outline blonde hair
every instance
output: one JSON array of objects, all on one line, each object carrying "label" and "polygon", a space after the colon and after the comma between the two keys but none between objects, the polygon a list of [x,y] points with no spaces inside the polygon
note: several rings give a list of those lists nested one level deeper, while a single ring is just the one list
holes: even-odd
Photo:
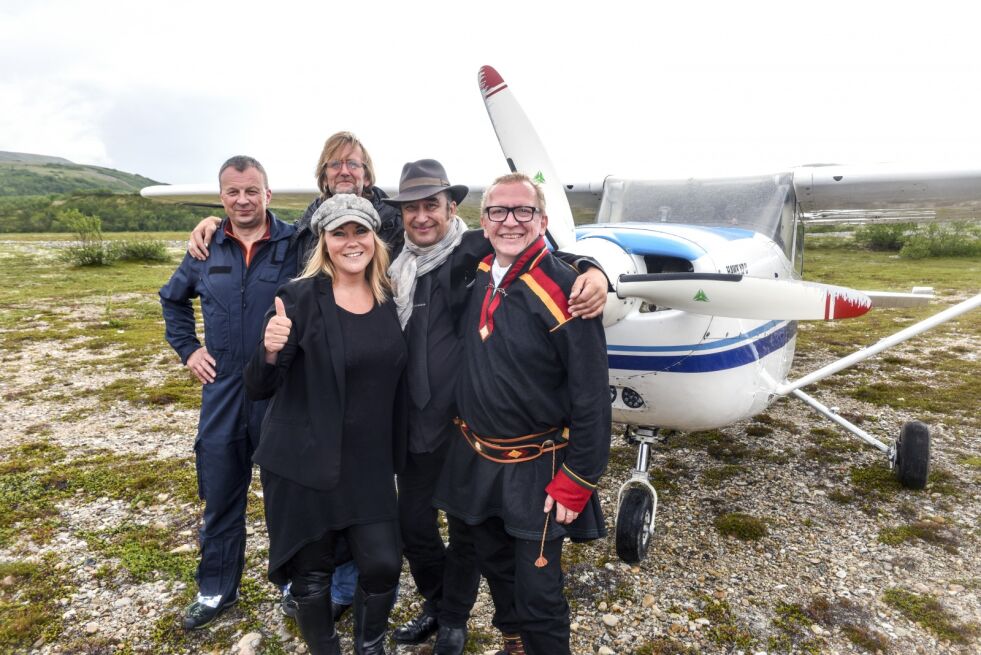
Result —
[{"label": "blonde hair", "polygon": [[[380,304],[390,298],[392,290],[387,273],[390,262],[390,258],[387,245],[378,237],[377,233],[372,232],[375,248],[375,252],[365,272],[365,276],[375,301]],[[333,281],[335,273],[334,266],[328,255],[325,240],[328,234],[325,230],[321,235],[303,271],[296,279],[310,278],[322,274]]]},{"label": "blonde hair", "polygon": [[342,151],[349,147],[360,148],[364,166],[364,187],[363,194],[370,195],[369,189],[374,185],[375,178],[372,160],[367,150],[357,137],[352,132],[342,131],[329,136],[326,140],[316,167],[315,174],[318,186],[324,198],[331,196],[327,183],[327,163],[337,158]]},{"label": "blonde hair", "polygon": [[495,179],[490,186],[486,189],[481,198],[480,213],[483,214],[486,208],[488,199],[497,185],[505,184],[526,183],[532,187],[535,193],[539,211],[542,215],[546,213],[546,208],[544,190],[534,180],[524,173],[517,172],[513,172],[501,176]]}]

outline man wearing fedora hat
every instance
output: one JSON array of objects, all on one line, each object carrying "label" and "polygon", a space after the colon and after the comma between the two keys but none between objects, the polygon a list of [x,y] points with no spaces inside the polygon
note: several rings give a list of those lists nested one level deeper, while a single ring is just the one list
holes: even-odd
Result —
[{"label": "man wearing fedora hat", "polygon": [[[456,414],[455,394],[462,348],[457,329],[480,261],[493,251],[481,230],[469,230],[455,211],[468,193],[467,186],[450,184],[444,168],[437,160],[424,159],[404,164],[397,195],[384,201],[401,209],[406,238],[404,248],[388,270],[395,289],[395,302],[408,344],[409,450],[405,466],[398,478],[400,525],[405,555],[418,590],[425,600],[421,614],[394,631],[394,639],[399,643],[419,644],[439,630],[433,653],[442,655],[462,653],[467,633],[466,624],[476,596],[479,579],[473,542],[465,522],[448,515],[449,545],[445,546],[439,532],[437,511],[433,506],[433,494],[448,452]],[[578,315],[592,317],[602,313],[608,285],[603,271],[593,267],[577,279],[570,306]],[[586,267],[595,263],[566,255],[566,260]]]}]

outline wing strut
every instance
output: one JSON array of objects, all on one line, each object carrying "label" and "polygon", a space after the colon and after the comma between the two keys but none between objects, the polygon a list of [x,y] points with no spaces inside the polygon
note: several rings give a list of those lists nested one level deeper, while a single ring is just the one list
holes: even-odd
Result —
[{"label": "wing strut", "polygon": [[860,350],[850,355],[840,359],[795,381],[782,384],[777,386],[775,393],[779,395],[786,395],[798,389],[810,385],[898,344],[934,327],[981,306],[981,293],[973,297],[883,339],[871,346]]}]

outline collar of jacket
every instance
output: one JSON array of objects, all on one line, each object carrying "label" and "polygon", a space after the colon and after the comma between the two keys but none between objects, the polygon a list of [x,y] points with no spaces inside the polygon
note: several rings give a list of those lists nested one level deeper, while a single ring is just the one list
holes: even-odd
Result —
[{"label": "collar of jacket", "polygon": [[[536,267],[548,251],[544,238],[540,236],[518,255],[502,279],[498,289],[507,289],[517,278]],[[496,254],[492,253],[483,259],[481,269],[489,271],[495,259]]]},{"label": "collar of jacket", "polygon": [[[544,239],[540,236],[522,252],[518,255],[497,287],[495,287],[492,279],[488,284],[481,307],[478,328],[478,332],[483,342],[492,334],[494,327],[493,315],[500,305],[503,297],[507,295],[506,289],[523,274],[534,269],[548,252]],[[483,259],[479,266],[481,270],[489,273],[495,257],[493,253]]]},{"label": "collar of jacket", "polygon": [[[268,210],[266,212],[266,218],[269,223],[270,237],[269,241],[274,242],[291,237],[294,231],[291,226],[283,222],[272,212]],[[226,216],[221,222],[214,236],[214,242],[221,245],[226,239],[225,229],[230,219]]]}]

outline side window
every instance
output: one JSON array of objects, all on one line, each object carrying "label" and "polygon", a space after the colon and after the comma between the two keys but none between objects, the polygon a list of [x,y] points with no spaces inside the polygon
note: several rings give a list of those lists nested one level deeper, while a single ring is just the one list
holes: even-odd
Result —
[{"label": "side window", "polygon": [[793,266],[798,275],[803,277],[804,259],[804,238],[805,234],[804,223],[797,214],[795,220],[796,226],[794,244],[794,257]]}]

